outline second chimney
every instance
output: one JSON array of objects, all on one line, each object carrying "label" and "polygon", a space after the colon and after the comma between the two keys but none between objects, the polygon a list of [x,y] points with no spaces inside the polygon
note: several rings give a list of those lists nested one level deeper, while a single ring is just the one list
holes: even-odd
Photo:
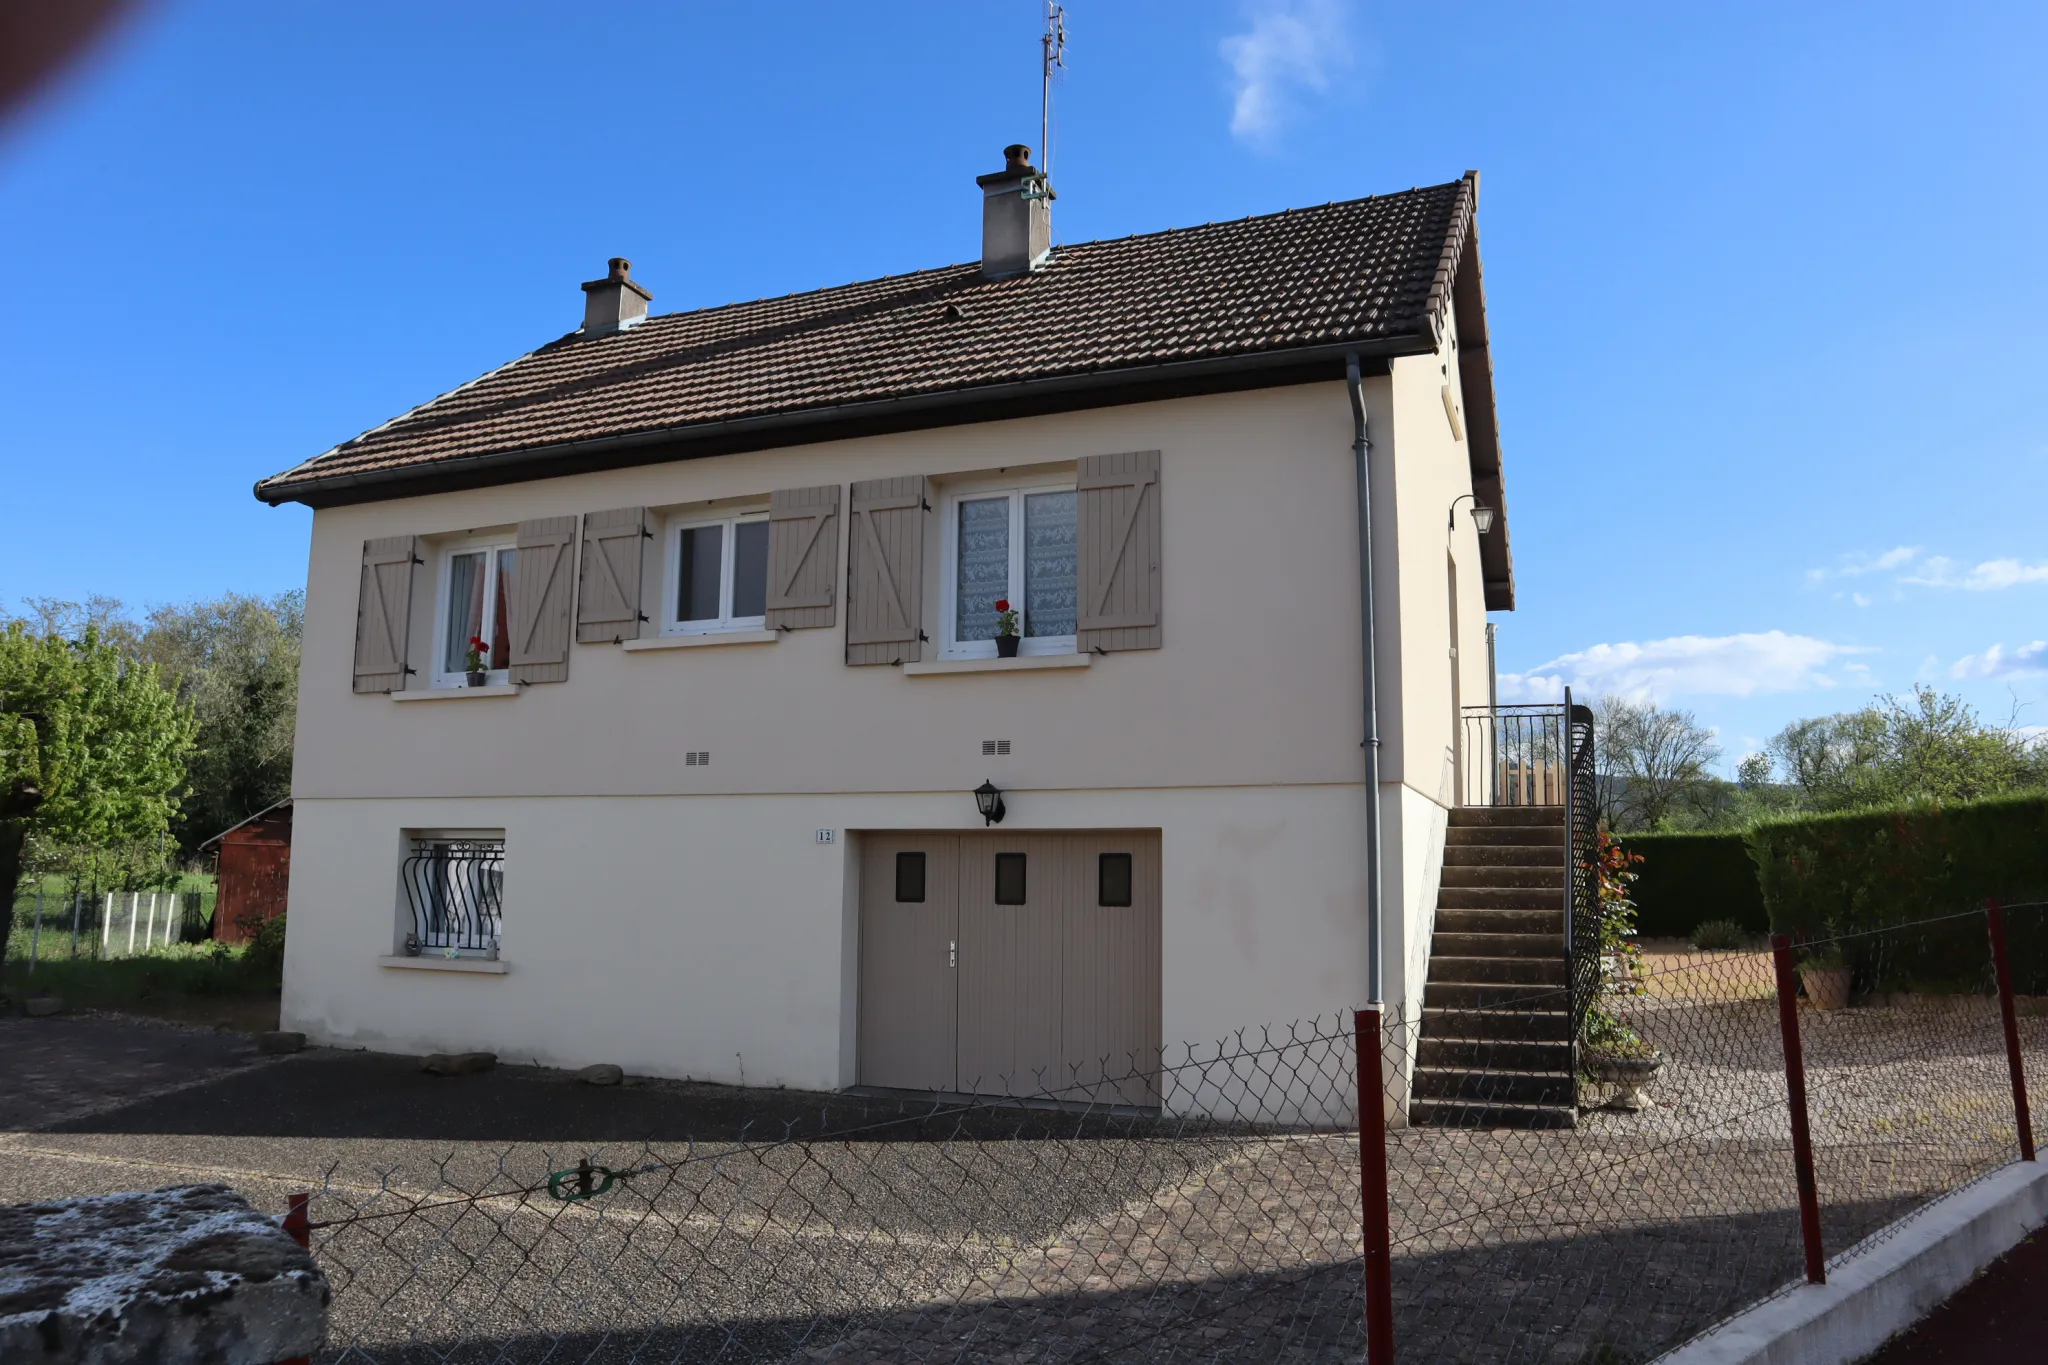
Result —
[{"label": "second chimney", "polygon": [[1002,171],[976,178],[984,194],[984,208],[981,271],[984,278],[1002,278],[1025,273],[1042,265],[1050,253],[1049,203],[1053,195],[1044,173],[1030,165],[1031,148],[1020,143],[1004,148],[1006,164]]},{"label": "second chimney", "polygon": [[586,294],[586,312],[582,330],[584,335],[594,337],[621,331],[645,320],[652,293],[630,278],[631,262],[626,258],[610,258],[608,275],[602,279],[583,283],[581,287]]}]

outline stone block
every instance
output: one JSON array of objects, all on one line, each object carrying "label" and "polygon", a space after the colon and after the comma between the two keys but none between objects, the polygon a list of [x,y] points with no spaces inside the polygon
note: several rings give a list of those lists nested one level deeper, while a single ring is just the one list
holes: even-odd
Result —
[{"label": "stone block", "polygon": [[266,1054],[281,1055],[299,1052],[306,1046],[306,1036],[303,1032],[278,1030],[259,1034],[257,1041],[259,1051]]},{"label": "stone block", "polygon": [[476,1074],[490,1070],[495,1066],[497,1059],[493,1052],[466,1052],[453,1054],[431,1054],[424,1059],[421,1070],[430,1074],[449,1076]]},{"label": "stone block", "polygon": [[38,996],[29,998],[25,1003],[25,1012],[30,1017],[49,1017],[60,1013],[63,1008],[63,1001],[57,996]]},{"label": "stone block", "polygon": [[0,1360],[45,1365],[264,1365],[316,1353],[324,1341],[331,1289],[312,1257],[268,1218],[223,1184],[190,1186],[0,1207]]},{"label": "stone block", "polygon": [[576,1072],[577,1079],[587,1084],[602,1086],[611,1086],[618,1085],[625,1079],[622,1068],[614,1064],[594,1064],[583,1068]]}]

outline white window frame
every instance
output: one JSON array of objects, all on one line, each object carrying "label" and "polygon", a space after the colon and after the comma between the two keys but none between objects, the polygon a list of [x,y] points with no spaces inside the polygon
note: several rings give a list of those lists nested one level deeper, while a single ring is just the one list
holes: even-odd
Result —
[{"label": "white window frame", "polygon": [[[450,598],[453,583],[452,562],[456,556],[483,552],[486,562],[484,608],[480,636],[495,645],[491,635],[495,617],[494,604],[500,588],[499,556],[501,551],[518,549],[513,539],[478,538],[444,546],[440,557],[434,632],[432,643],[433,659],[432,686],[436,688],[456,688],[467,686],[466,670],[445,671],[443,652],[452,604]],[[509,669],[487,670],[487,685],[509,685]]]},{"label": "white window frame", "polygon": [[1044,493],[1076,492],[1077,482],[1074,477],[1022,484],[1007,481],[960,485],[948,488],[941,499],[941,580],[939,632],[940,659],[990,659],[998,657],[995,640],[962,642],[953,637],[957,626],[958,504],[1007,496],[1011,503],[1009,582],[1008,595],[1020,613],[1019,657],[1073,654],[1077,651],[1077,635],[1034,637],[1021,633],[1028,628],[1022,597],[1024,572],[1024,505],[1027,496]]},{"label": "white window frame", "polygon": [[[679,636],[761,631],[766,629],[765,614],[738,618],[732,614],[737,535],[735,530],[740,524],[769,522],[769,508],[764,506],[713,513],[686,513],[670,516],[665,529],[664,570],[660,635]],[[684,622],[677,619],[679,610],[680,541],[684,529],[722,526],[719,598],[720,616],[714,620]]]}]

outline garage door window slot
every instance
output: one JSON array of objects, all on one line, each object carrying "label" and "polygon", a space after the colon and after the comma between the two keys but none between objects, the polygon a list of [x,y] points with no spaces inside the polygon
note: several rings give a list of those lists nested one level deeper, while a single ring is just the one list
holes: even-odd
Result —
[{"label": "garage door window slot", "polygon": [[1099,855],[1098,866],[1098,905],[1102,907],[1128,907],[1132,906],[1133,868],[1133,855],[1127,852],[1106,852]]},{"label": "garage door window slot", "polygon": [[899,903],[923,903],[926,899],[926,855],[922,852],[897,852],[895,862],[895,900]]},{"label": "garage door window slot", "polygon": [[1021,852],[1003,852],[995,854],[995,903],[999,905],[1023,905],[1027,903],[1026,882],[1026,854]]}]

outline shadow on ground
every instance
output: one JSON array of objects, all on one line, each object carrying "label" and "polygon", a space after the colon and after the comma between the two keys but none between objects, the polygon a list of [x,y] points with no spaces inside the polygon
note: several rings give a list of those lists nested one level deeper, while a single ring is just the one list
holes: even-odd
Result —
[{"label": "shadow on ground", "polygon": [[715,1142],[856,1136],[868,1141],[923,1141],[964,1137],[1068,1139],[1099,1134],[1129,1137],[1167,1131],[1186,1135],[1190,1122],[1099,1111],[1086,1114],[993,1101],[964,1103],[635,1079],[621,1086],[590,1086],[559,1070],[502,1065],[479,1075],[446,1077],[423,1074],[419,1058],[321,1049],[251,1072],[226,1076],[98,1114],[51,1125],[47,1131],[69,1133],[556,1143]]}]

